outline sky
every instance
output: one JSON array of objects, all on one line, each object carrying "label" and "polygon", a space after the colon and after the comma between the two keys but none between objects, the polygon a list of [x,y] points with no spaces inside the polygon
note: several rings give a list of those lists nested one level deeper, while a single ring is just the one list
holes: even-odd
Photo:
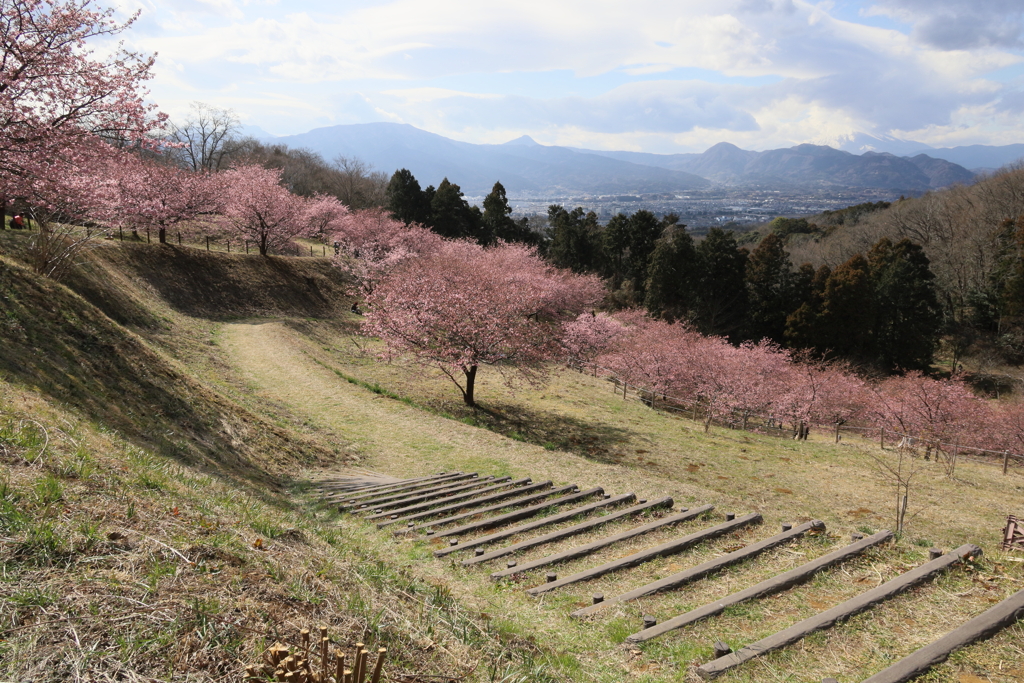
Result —
[{"label": "sky", "polygon": [[860,133],[915,141],[935,146],[1024,143],[1024,0],[653,0],[288,0],[115,0],[113,5],[123,17],[139,10],[141,16],[122,37],[127,48],[158,54],[150,97],[175,120],[185,118],[193,101],[234,111],[243,123],[281,136],[327,126],[385,121],[404,123],[461,141],[499,144],[527,134],[541,144],[664,153],[700,152],[723,140],[757,151],[808,142],[838,146]]}]

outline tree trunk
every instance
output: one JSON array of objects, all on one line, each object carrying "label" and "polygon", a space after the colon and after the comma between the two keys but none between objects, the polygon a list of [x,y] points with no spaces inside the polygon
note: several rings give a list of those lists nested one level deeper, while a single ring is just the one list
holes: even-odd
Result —
[{"label": "tree trunk", "polygon": [[259,245],[260,256],[267,256],[268,249],[267,240],[267,236],[264,235],[260,237]]},{"label": "tree trunk", "polygon": [[478,366],[474,364],[466,368],[465,366],[463,369],[466,379],[465,389],[463,391],[464,401],[467,406],[476,407],[474,396],[475,380]]},{"label": "tree trunk", "polygon": [[164,226],[160,226],[158,232],[158,239],[159,243],[164,244],[166,243],[166,229]]}]

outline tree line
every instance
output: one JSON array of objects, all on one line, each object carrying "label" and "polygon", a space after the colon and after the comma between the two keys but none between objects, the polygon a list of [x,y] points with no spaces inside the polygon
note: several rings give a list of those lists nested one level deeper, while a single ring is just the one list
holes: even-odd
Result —
[{"label": "tree line", "polygon": [[703,334],[727,337],[734,344],[765,339],[785,347],[810,350],[822,358],[841,358],[888,372],[929,368],[939,339],[942,321],[932,272],[922,247],[905,238],[895,242],[886,237],[833,268],[806,263],[794,268],[781,235],[770,231],[753,249],[740,245],[734,233],[713,227],[705,238],[696,241],[674,214],[659,218],[645,209],[628,216],[616,215],[603,227],[593,212],[553,206],[548,211],[551,234],[546,253],[553,264],[582,273],[596,273],[607,280],[611,308],[644,307],[653,316],[669,321],[685,321]]}]

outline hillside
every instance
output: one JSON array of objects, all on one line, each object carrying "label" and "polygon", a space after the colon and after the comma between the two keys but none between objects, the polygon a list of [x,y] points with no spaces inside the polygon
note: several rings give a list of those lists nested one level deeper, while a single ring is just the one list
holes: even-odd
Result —
[{"label": "hillside", "polygon": [[610,194],[690,192],[709,188],[713,181],[718,184],[816,188],[827,187],[882,189],[895,193],[920,193],[932,188],[971,181],[975,174],[954,163],[920,153],[912,158],[872,152],[857,155],[829,147],[807,144],[759,152],[743,150],[729,143],[720,143],[699,154],[660,154],[620,151],[605,151],[542,145],[525,136],[497,146],[459,142],[403,124],[375,123],[332,126],[272,140],[296,148],[308,148],[331,160],[339,155],[358,158],[388,175],[400,168],[408,168],[423,186],[439,184],[444,177],[458,184],[468,196],[484,196],[499,179],[512,196],[561,196],[565,194]]},{"label": "hillside", "polygon": [[[869,553],[796,589],[646,645],[622,646],[643,613],[666,617],[798,564],[845,543],[852,531],[877,531],[890,523],[891,494],[870,456],[892,453],[853,439],[836,446],[825,433],[805,443],[718,428],[705,435],[695,422],[650,409],[596,376],[563,371],[548,386],[510,391],[485,369],[478,388],[479,412],[464,407],[444,376],[377,360],[375,342],[358,336],[341,280],[326,260],[217,254],[170,246],[103,244],[64,286],[36,278],[10,257],[1,257],[0,491],[5,582],[0,585],[0,679],[230,680],[269,642],[323,622],[345,642],[387,646],[399,671],[467,681],[694,681],[693,664],[709,660],[713,641],[749,642],[921,563],[930,545],[981,544],[983,558],[822,635],[725,676],[722,681],[777,681],[781,670],[800,680],[858,680],[1012,592],[1024,581],[1020,564],[996,548],[1002,523],[1024,490],[1019,470],[1006,477],[990,464],[964,462],[952,480],[926,462],[913,493],[911,531],[892,548]],[[495,584],[486,578],[497,566],[469,568],[430,556],[441,541],[396,541],[390,534],[318,502],[311,480],[370,471],[404,479],[444,470],[519,476],[648,497],[672,495],[679,507],[716,504],[716,512],[761,512],[765,522],[683,553],[534,601],[520,589],[544,581],[542,572]],[[779,523],[823,519],[828,533],[796,542],[685,588],[580,623],[567,617],[597,590],[609,595],[777,533]],[[1020,624],[964,651],[932,673],[930,681],[1019,680]],[[630,545],[633,549],[708,525],[696,520]],[[13,254],[25,236],[0,232],[0,245]],[[595,563],[593,558],[568,565],[561,573]],[[617,547],[596,557],[602,561],[622,555]]]}]

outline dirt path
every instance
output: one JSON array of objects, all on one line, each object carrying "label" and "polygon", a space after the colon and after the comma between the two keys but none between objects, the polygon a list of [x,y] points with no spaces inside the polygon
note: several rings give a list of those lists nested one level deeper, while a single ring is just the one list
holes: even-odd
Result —
[{"label": "dirt path", "polygon": [[230,361],[255,390],[266,397],[285,403],[293,412],[334,433],[362,457],[361,466],[390,475],[406,478],[443,470],[479,471],[487,474],[529,476],[585,486],[603,486],[611,493],[634,491],[640,495],[669,495],[706,500],[712,494],[720,503],[722,496],[670,480],[638,475],[637,471],[587,461],[582,477],[580,457],[565,453],[557,453],[451,420],[442,418],[379,395],[343,380],[311,359],[306,352],[308,342],[281,322],[227,323],[222,329],[221,342]]}]

